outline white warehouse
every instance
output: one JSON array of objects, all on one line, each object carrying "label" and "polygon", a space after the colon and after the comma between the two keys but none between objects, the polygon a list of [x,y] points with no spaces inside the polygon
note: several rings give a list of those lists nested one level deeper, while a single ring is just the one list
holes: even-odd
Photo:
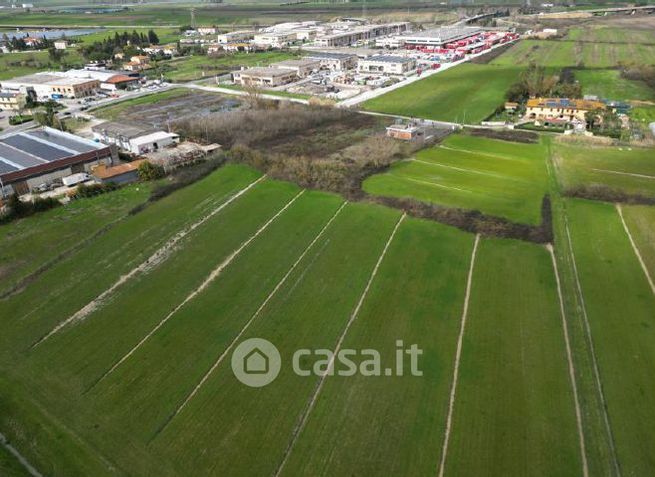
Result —
[{"label": "white warehouse", "polygon": [[394,75],[403,75],[416,69],[416,60],[413,58],[391,55],[378,55],[363,59],[358,60],[358,71],[361,73],[387,74]]}]

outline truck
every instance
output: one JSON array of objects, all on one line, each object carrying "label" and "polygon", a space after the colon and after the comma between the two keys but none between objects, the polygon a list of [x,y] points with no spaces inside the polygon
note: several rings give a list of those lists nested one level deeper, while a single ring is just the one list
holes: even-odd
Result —
[{"label": "truck", "polygon": [[70,187],[86,181],[90,179],[90,175],[84,172],[80,173],[73,174],[62,179],[64,185]]}]

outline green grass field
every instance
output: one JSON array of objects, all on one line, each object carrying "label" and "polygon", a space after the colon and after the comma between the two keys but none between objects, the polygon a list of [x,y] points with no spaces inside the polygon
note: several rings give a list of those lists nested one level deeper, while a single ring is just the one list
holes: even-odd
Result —
[{"label": "green grass field", "polygon": [[632,235],[650,274],[651,278],[655,279],[655,207],[643,206],[623,206],[623,212],[626,223]]},{"label": "green grass field", "polygon": [[447,475],[581,475],[581,465],[571,386],[567,373],[567,365],[551,259],[545,249],[518,242],[494,240],[482,240],[473,275],[472,296],[462,354],[460,384],[454,410],[451,444],[446,465]]},{"label": "green grass field", "polygon": [[647,390],[655,386],[655,356],[653,352],[655,344],[655,328],[653,324],[653,311],[655,307],[655,297],[650,289],[613,205],[573,200],[567,202],[576,262],[602,380],[617,454],[623,475],[647,475],[655,466],[655,435],[652,424],[655,420],[655,408],[645,404]]},{"label": "green grass field", "polygon": [[650,88],[643,82],[629,80],[621,78],[619,70],[577,70],[575,73],[575,79],[581,83],[583,94],[588,95],[596,95],[602,98],[617,100],[634,100],[651,101],[655,100],[655,91]]},{"label": "green grass field", "polygon": [[146,183],[124,188],[110,195],[75,201],[63,206],[32,217],[20,220],[6,227],[0,226],[0,241],[4,244],[0,251],[0,263],[2,263],[0,294],[13,286],[24,278],[62,254],[72,250],[94,235],[118,220],[122,219],[132,208],[146,200],[152,187]]},{"label": "green grass field", "polygon": [[545,164],[546,150],[545,144],[522,144],[463,135],[449,136],[441,145],[418,152],[414,159],[394,164],[387,172],[368,178],[364,183],[364,190],[375,195],[416,198],[420,200],[453,207],[479,210],[484,213],[504,217],[514,221],[535,224],[540,222],[541,201],[547,189]]},{"label": "green grass field", "polygon": [[472,124],[478,123],[491,115],[504,100],[506,91],[518,76],[521,68],[514,65],[506,66],[485,65],[466,63],[416,82],[365,102],[362,108],[372,111],[444,121]]},{"label": "green grass field", "polygon": [[23,467],[16,457],[12,454],[2,445],[0,445],[0,474],[6,477],[29,477],[30,473]]},{"label": "green grass field", "polygon": [[[113,209],[118,215],[144,199],[135,186],[0,227],[11,248],[0,262],[21,260],[20,270],[34,270],[53,249],[53,236],[68,246],[83,244],[39,274],[18,293],[0,302],[0,430],[43,475],[272,475],[284,464],[281,475],[424,475],[439,471],[474,235],[438,223],[401,216],[400,211],[362,202],[345,202],[342,197],[267,178],[245,166],[231,164],[123,219],[93,240],[82,242],[105,222]],[[581,475],[580,446],[555,278],[549,253],[542,245],[482,237],[473,270],[445,475]],[[644,475],[653,467],[654,415],[645,393],[653,385],[652,317],[655,301],[612,205],[567,200],[577,264],[591,322],[618,453],[625,475]],[[553,191],[554,177],[545,169],[550,143],[521,144],[455,134],[440,147],[420,153],[430,168],[453,171],[447,179],[505,199],[478,201],[516,220],[537,221],[542,194]],[[418,365],[424,376],[411,376],[406,359],[403,376],[300,376],[291,371],[292,354],[298,349],[378,349],[383,367],[394,367],[398,339],[423,349]],[[229,362],[234,345],[251,337],[267,338],[279,348],[283,365],[277,380],[262,388],[249,388],[235,379]],[[654,260],[652,207],[624,207],[626,219],[649,264]],[[592,389],[581,387],[584,433],[596,432]],[[604,468],[596,462],[608,452],[596,435],[586,434],[592,471]],[[72,322],[69,317],[113,286],[112,290]],[[578,380],[590,379],[588,364],[576,360]],[[319,362],[316,355],[300,359],[304,370]],[[0,448],[0,473],[12,466]],[[588,348],[574,339],[575,353],[588,356]],[[575,286],[564,280],[566,301],[575,293]],[[569,316],[570,328],[581,326],[576,315]],[[462,207],[463,196],[451,198]]]},{"label": "green grass field", "polygon": [[558,143],[553,142],[553,153],[560,175],[563,187],[569,189],[581,186],[590,186],[599,185],[608,187],[615,190],[655,197],[655,162],[652,148],[608,147],[591,146],[583,144],[577,145]]}]

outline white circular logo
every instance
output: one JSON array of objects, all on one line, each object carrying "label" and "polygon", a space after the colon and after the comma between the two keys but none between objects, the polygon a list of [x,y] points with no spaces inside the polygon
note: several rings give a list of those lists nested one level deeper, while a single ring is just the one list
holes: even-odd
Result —
[{"label": "white circular logo", "polygon": [[281,366],[281,357],[277,348],[270,342],[264,339],[256,338],[251,338],[239,344],[232,354],[231,364],[233,372],[236,378],[244,384],[251,387],[262,387],[273,381],[279,373]]}]

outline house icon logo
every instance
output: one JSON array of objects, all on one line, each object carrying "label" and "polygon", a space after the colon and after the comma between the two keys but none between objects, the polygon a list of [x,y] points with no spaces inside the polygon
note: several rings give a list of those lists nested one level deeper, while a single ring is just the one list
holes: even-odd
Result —
[{"label": "house icon logo", "polygon": [[273,381],[279,373],[281,366],[281,359],[280,354],[276,347],[270,342],[266,340],[258,338],[251,338],[239,344],[235,349],[232,355],[231,363],[233,372],[236,378],[244,384],[253,387],[261,387],[266,385]]}]

